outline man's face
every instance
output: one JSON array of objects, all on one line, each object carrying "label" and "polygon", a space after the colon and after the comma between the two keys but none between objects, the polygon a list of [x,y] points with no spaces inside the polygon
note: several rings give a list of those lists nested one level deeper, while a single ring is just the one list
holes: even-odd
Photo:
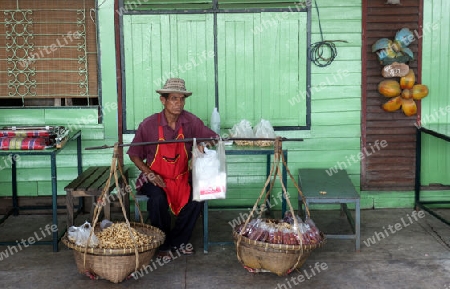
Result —
[{"label": "man's face", "polygon": [[170,93],[167,98],[161,97],[160,98],[163,105],[168,112],[175,115],[178,115],[183,111],[185,103],[185,95],[180,93]]}]

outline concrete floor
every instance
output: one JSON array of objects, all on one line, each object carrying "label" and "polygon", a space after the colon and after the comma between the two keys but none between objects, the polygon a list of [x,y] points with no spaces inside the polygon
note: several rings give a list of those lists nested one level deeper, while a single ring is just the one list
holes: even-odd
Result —
[{"label": "concrete floor", "polygon": [[[85,275],[78,273],[72,251],[60,243],[60,252],[53,253],[50,245],[33,245],[15,252],[9,246],[0,246],[0,288],[148,288],[271,288],[343,288],[347,289],[356,288],[427,288],[450,289],[450,227],[426,213],[419,220],[409,219],[413,210],[407,209],[382,209],[378,210],[362,210],[361,215],[361,252],[355,252],[354,241],[330,239],[324,247],[313,251],[302,268],[282,278],[272,273],[250,273],[237,261],[235,245],[216,245],[211,247],[208,254],[203,254],[202,224],[200,218],[193,237],[192,242],[197,251],[194,256],[182,256],[137,279],[126,280],[118,284],[105,280],[91,280]],[[0,227],[0,241],[18,240],[32,236],[43,226],[51,222],[51,216],[39,216],[21,215],[17,217],[10,216]],[[231,228],[227,221],[236,218],[240,211],[210,211],[210,241],[232,241]],[[340,217],[338,211],[312,211],[311,216],[319,228],[326,233],[349,232],[349,227],[345,218]],[[312,268],[318,263],[325,269],[319,272]],[[61,226],[65,228],[65,216],[60,214]],[[78,216],[77,224],[90,216]],[[450,210],[441,210],[442,213],[450,217]],[[367,243],[369,238],[375,241],[371,244]],[[13,252],[6,257],[5,252]],[[389,225],[394,232],[388,230]]]}]

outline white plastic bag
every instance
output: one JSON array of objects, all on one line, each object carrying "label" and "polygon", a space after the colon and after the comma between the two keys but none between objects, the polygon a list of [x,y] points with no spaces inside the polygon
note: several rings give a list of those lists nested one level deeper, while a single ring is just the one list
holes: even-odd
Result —
[{"label": "white plastic bag", "polygon": [[[254,127],[254,133],[256,138],[269,138],[275,139],[276,135],[274,130],[272,126],[268,120],[261,119],[259,123]],[[259,140],[255,142],[256,145],[261,147],[272,146],[274,143],[274,141],[266,140]]]},{"label": "white plastic bag", "polygon": [[193,201],[201,201],[215,199],[226,199],[226,163],[224,142],[221,138],[216,146],[216,150],[212,150],[205,147],[203,153],[198,149],[195,137],[194,139],[192,153],[192,175],[193,197]]},{"label": "white plastic bag", "polygon": [[[254,135],[251,123],[248,120],[244,119],[238,123],[233,126],[230,130],[230,134],[232,138],[238,138],[249,139],[254,138]],[[234,141],[237,145],[242,146],[244,146],[253,145],[253,141],[249,140],[236,140]]]},{"label": "white plastic bag", "polygon": [[[85,247],[88,242],[89,235],[92,228],[90,223],[86,221],[82,226],[78,227],[72,226],[68,228],[68,239],[73,242],[77,245],[80,246]],[[89,247],[97,247],[99,242],[98,238],[96,237],[94,233],[93,232],[89,243]]]},{"label": "white plastic bag", "polygon": [[271,124],[268,120],[261,119],[259,123],[254,127],[253,131],[256,138],[276,138],[276,135],[272,125]]},{"label": "white plastic bag", "polygon": [[255,136],[254,135],[251,123],[247,120],[243,119],[238,123],[234,125],[230,131],[231,136],[237,138],[252,138]]}]

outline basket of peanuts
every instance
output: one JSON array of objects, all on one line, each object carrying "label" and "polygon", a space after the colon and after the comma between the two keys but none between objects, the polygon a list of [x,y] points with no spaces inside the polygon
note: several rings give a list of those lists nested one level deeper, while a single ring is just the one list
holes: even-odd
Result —
[{"label": "basket of peanuts", "polygon": [[[233,228],[233,237],[236,248],[237,258],[244,268],[253,273],[266,272],[271,272],[281,276],[285,276],[303,265],[314,249],[322,247],[326,243],[326,239],[324,235],[317,227],[310,217],[310,213],[304,197],[299,187],[286,165],[283,154],[281,152],[281,141],[277,139],[275,143],[274,161],[271,171],[261,192],[251,212],[248,216],[246,220]],[[284,197],[289,208],[281,219],[267,219],[262,217],[263,212],[265,212],[267,204],[270,203],[269,199],[270,193],[277,177],[280,181]],[[282,181],[279,166],[280,158],[282,159],[287,171],[305,206],[305,213],[304,220],[299,216],[295,214],[289,199],[289,196]],[[255,214],[258,207],[259,209],[259,214]],[[270,188],[266,190],[269,184]]]},{"label": "basket of peanuts", "polygon": [[67,234],[63,236],[62,241],[67,247],[73,249],[76,264],[78,272],[86,275],[92,279],[106,279],[114,283],[118,283],[128,278],[132,277],[134,272],[149,264],[157,249],[164,241],[164,233],[157,228],[147,224],[130,222],[129,226],[124,222],[111,223],[106,229],[96,225],[91,239],[96,241],[82,244],[76,242]]},{"label": "basket of peanuts", "polygon": [[[61,240],[67,247],[73,250],[78,272],[86,275],[92,279],[105,279],[115,283],[119,283],[134,276],[134,273],[148,265],[159,247],[165,241],[165,234],[157,228],[144,223],[141,212],[138,207],[141,222],[129,222],[120,194],[117,195],[121,205],[124,218],[124,221],[113,222],[106,219],[98,223],[97,222],[104,203],[107,199],[106,195],[107,191],[106,188],[98,199],[94,210],[92,227],[88,222],[79,227],[70,226]],[[116,163],[117,159],[113,158],[111,166],[111,172],[105,188],[109,187],[110,179],[114,176],[116,183],[116,187],[119,188]],[[130,192],[130,196],[136,201],[134,193]],[[122,175],[122,179],[126,181],[121,169],[118,169]]]}]

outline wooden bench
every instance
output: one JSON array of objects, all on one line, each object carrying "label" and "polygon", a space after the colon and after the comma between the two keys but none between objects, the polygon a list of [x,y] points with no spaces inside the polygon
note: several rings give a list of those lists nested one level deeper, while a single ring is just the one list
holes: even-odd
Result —
[{"label": "wooden bench", "polygon": [[[340,235],[326,234],[326,238],[345,239],[354,239],[356,251],[360,251],[360,197],[349,177],[346,170],[340,170],[330,176],[325,169],[299,169],[298,183],[306,200],[305,202],[309,209],[310,203],[331,204],[340,204],[341,208],[341,213],[345,213],[350,224],[353,234],[349,235]],[[347,206],[348,203],[355,203],[355,219],[352,215]],[[303,209],[303,203],[299,195],[299,202],[298,206],[301,216],[304,216]]]},{"label": "wooden bench", "polygon": [[[78,198],[91,197],[92,201],[92,204],[95,204],[96,200],[101,194],[109,177],[110,171],[110,166],[92,166],[87,169],[69,184],[64,188],[66,192],[67,218],[67,227],[73,226],[74,222],[74,218],[79,213],[84,210],[82,199],[80,200],[77,212],[74,216],[74,198]],[[111,205],[114,201],[118,201],[118,195],[109,195],[109,193],[116,188],[115,180],[113,174],[108,189],[108,193],[106,203],[103,209],[105,218],[111,220]],[[123,201],[127,214],[127,218],[129,218],[130,205],[129,202],[129,193],[125,190],[124,183],[119,172],[119,184],[122,189]],[[128,180],[128,174],[127,169],[123,168],[124,177]],[[91,218],[92,220],[93,210],[91,207]]]}]

